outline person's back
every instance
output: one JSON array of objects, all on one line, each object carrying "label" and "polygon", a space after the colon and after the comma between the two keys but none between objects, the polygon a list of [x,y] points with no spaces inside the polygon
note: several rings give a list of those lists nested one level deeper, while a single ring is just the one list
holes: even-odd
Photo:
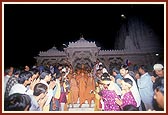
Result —
[{"label": "person's back", "polygon": [[18,83],[18,81],[16,77],[10,77],[6,85],[5,96],[6,99],[9,95],[9,93],[11,89],[14,85]]},{"label": "person's back", "polygon": [[70,99],[73,107],[74,102],[75,103],[77,103],[78,99],[79,88],[78,88],[76,79],[74,78],[75,76],[74,74],[70,81],[70,96],[69,99],[70,97],[69,101]]},{"label": "person's back", "polygon": [[28,71],[25,71],[21,72],[18,78],[18,83],[14,85],[11,89],[9,93],[9,95],[16,93],[23,93],[21,94],[27,93],[27,94],[31,93],[32,95],[32,91],[30,90],[31,89],[27,90],[26,86],[30,84],[31,82],[32,73]]},{"label": "person's back", "polygon": [[85,101],[85,92],[84,92],[86,89],[86,85],[87,81],[84,75],[84,73],[81,73],[81,77],[78,79],[79,89],[79,94],[80,106],[79,107],[83,106],[82,105]]},{"label": "person's back", "polygon": [[61,92],[59,100],[60,104],[60,111],[64,111],[64,108],[66,101],[67,103],[66,92],[64,91],[64,87],[62,81],[61,84]]},{"label": "person's back", "polygon": [[10,77],[12,76],[13,72],[11,68],[12,67],[9,67],[5,69],[4,84],[4,93],[5,95],[6,85]]},{"label": "person's back", "polygon": [[31,99],[28,95],[24,94],[17,93],[10,95],[7,99],[6,97],[4,109],[6,111],[28,111],[31,105]]},{"label": "person's back", "polygon": [[91,101],[94,100],[94,94],[90,93],[90,91],[95,90],[95,85],[94,78],[92,76],[88,76],[87,84],[86,89],[85,93],[86,91],[85,96],[88,102],[89,106],[90,108],[91,106]]}]

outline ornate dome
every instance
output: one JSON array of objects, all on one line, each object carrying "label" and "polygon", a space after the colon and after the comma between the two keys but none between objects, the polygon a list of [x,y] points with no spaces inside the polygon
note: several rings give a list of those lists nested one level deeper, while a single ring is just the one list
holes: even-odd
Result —
[{"label": "ornate dome", "polygon": [[55,52],[59,51],[54,45],[51,49],[47,50],[47,52]]},{"label": "ornate dome", "polygon": [[46,51],[40,51],[39,56],[54,56],[63,55],[64,57],[65,53],[64,51],[59,51],[54,45],[52,48]]},{"label": "ornate dome", "polygon": [[97,47],[95,43],[96,42],[90,42],[86,40],[82,37],[80,39],[75,42],[69,42],[68,48],[69,47]]},{"label": "ornate dome", "polygon": [[85,42],[89,42],[86,40],[82,37],[83,38],[81,38],[75,42],[78,42],[76,43]]}]

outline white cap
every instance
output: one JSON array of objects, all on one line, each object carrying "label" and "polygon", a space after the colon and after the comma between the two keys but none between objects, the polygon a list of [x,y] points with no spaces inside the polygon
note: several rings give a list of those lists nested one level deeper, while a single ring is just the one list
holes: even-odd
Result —
[{"label": "white cap", "polygon": [[164,68],[162,64],[155,64],[153,67],[154,70],[162,70]]},{"label": "white cap", "polygon": [[104,80],[101,82],[104,84],[110,84],[111,82],[112,81]]}]

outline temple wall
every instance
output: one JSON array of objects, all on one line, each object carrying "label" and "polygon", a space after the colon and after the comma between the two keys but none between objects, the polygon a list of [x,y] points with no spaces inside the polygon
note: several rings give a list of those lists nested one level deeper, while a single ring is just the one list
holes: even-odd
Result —
[{"label": "temple wall", "polygon": [[109,72],[111,71],[113,67],[118,67],[118,68],[122,65],[120,64],[125,64],[125,61],[128,60],[131,62],[130,70],[131,68],[133,71],[133,66],[136,65],[147,65],[152,67],[156,62],[158,59],[158,57],[156,55],[157,52],[147,52],[139,50],[134,51],[122,50],[100,50],[99,52],[90,48],[89,49],[85,48],[87,49],[74,49],[69,50],[69,53],[66,53],[69,55],[59,56],[42,56],[36,57],[38,65],[39,64],[44,64],[44,65],[48,63],[53,64],[59,63],[62,64],[70,63],[74,68],[79,67],[83,64],[90,68],[92,67],[94,63],[97,58],[102,62]]}]

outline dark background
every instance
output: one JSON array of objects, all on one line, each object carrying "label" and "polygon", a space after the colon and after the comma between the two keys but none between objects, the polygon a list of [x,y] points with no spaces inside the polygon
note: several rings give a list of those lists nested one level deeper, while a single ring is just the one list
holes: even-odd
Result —
[{"label": "dark background", "polygon": [[115,37],[118,31],[122,24],[122,19],[121,14],[128,16],[133,15],[142,17],[148,25],[149,24],[156,34],[156,35],[160,37],[162,42],[164,39],[164,5],[136,4],[102,4],[98,5],[90,4],[54,4],[40,4],[42,5],[34,4],[5,4],[4,9],[4,66],[14,66],[18,67],[21,66],[28,65],[32,66],[37,61],[32,57],[38,56],[39,51],[46,51],[51,48],[55,45],[59,50],[63,50],[64,46],[62,44],[68,44],[68,42],[77,41],[80,37],[80,33],[82,33],[85,39],[89,41],[95,41],[97,45],[104,49],[114,49]]}]

